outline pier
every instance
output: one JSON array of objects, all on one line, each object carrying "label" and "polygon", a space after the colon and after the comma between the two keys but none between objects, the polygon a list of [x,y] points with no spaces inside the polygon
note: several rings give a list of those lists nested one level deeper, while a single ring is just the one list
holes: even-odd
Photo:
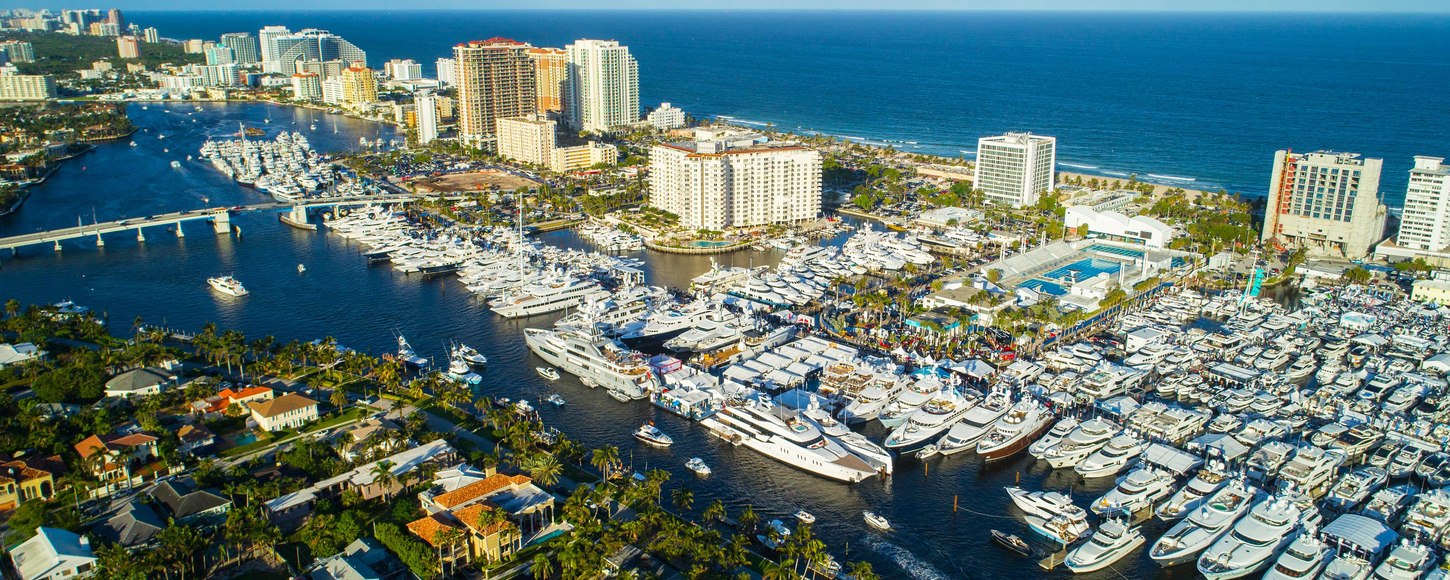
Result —
[{"label": "pier", "polygon": [[[174,226],[177,237],[184,237],[182,223],[200,221],[210,222],[215,233],[226,234],[231,231],[231,214],[255,211],[291,210],[286,216],[300,223],[305,223],[305,212],[309,209],[347,205],[380,204],[407,204],[423,199],[437,199],[437,197],[391,196],[361,196],[311,199],[297,202],[273,202],[239,206],[190,210],[89,224],[0,238],[0,250],[10,249],[13,253],[24,247],[52,243],[57,251],[61,251],[60,242],[95,237],[98,248],[105,245],[103,235],[121,232],[135,232],[138,241],[145,242],[145,228]],[[465,196],[453,196],[446,199],[461,199]]]}]

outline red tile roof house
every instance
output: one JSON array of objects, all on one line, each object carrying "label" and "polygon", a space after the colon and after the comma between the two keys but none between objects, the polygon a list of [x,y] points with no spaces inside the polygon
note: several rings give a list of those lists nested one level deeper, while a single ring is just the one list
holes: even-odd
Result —
[{"label": "red tile roof house", "polygon": [[167,471],[165,467],[158,468],[150,464],[157,459],[157,437],[143,433],[134,433],[126,435],[111,434],[90,436],[74,446],[86,468],[99,480],[100,484],[91,492],[93,497],[105,497],[143,482],[145,475]]}]

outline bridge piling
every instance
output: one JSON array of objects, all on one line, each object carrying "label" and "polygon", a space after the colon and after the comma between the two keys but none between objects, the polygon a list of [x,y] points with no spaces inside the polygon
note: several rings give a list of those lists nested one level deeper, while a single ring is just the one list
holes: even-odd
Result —
[{"label": "bridge piling", "polygon": [[59,240],[57,240],[54,244],[54,252],[58,253],[62,251],[62,247]]},{"label": "bridge piling", "polygon": [[212,212],[212,219],[215,233],[220,234],[226,234],[230,233],[230,213],[226,210]]},{"label": "bridge piling", "polygon": [[182,227],[182,222],[177,222],[175,225],[177,238],[184,238],[185,236],[184,231]]},{"label": "bridge piling", "polygon": [[137,239],[138,243],[144,243],[146,240],[144,234],[143,228],[139,227],[136,228],[137,234]]},{"label": "bridge piling", "polygon": [[96,233],[96,244],[98,248],[103,248],[105,245],[104,239],[100,233]]}]

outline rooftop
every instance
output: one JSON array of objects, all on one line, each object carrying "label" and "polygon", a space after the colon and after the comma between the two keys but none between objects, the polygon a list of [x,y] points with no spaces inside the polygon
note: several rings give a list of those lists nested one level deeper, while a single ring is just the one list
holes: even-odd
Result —
[{"label": "rooftop", "polygon": [[317,405],[317,401],[294,393],[290,393],[271,400],[253,402],[249,403],[250,409],[263,417],[274,417],[289,412]]}]

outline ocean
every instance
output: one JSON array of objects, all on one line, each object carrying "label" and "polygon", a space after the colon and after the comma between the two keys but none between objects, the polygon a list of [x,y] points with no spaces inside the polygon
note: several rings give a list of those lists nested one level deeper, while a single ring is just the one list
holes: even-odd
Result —
[{"label": "ocean", "polygon": [[1385,159],[1381,190],[1388,205],[1400,206],[1413,155],[1450,156],[1450,89],[1450,18],[1440,15],[1219,14],[979,12],[452,11],[402,10],[394,11],[224,12],[133,12],[127,17],[168,37],[217,39],[222,32],[254,31],[267,24],[328,29],[365,49],[374,68],[391,58],[411,58],[424,64],[425,74],[459,42],[503,35],[540,46],[562,46],[577,38],[609,38],[627,45],[639,62],[643,105],[669,101],[698,117],[728,116],[741,123],[831,134],[923,153],[973,156],[977,137],[1009,131],[1030,131],[1058,137],[1061,169],[1108,175],[1127,175],[1183,187],[1266,194],[1275,149],[1350,151]]}]

